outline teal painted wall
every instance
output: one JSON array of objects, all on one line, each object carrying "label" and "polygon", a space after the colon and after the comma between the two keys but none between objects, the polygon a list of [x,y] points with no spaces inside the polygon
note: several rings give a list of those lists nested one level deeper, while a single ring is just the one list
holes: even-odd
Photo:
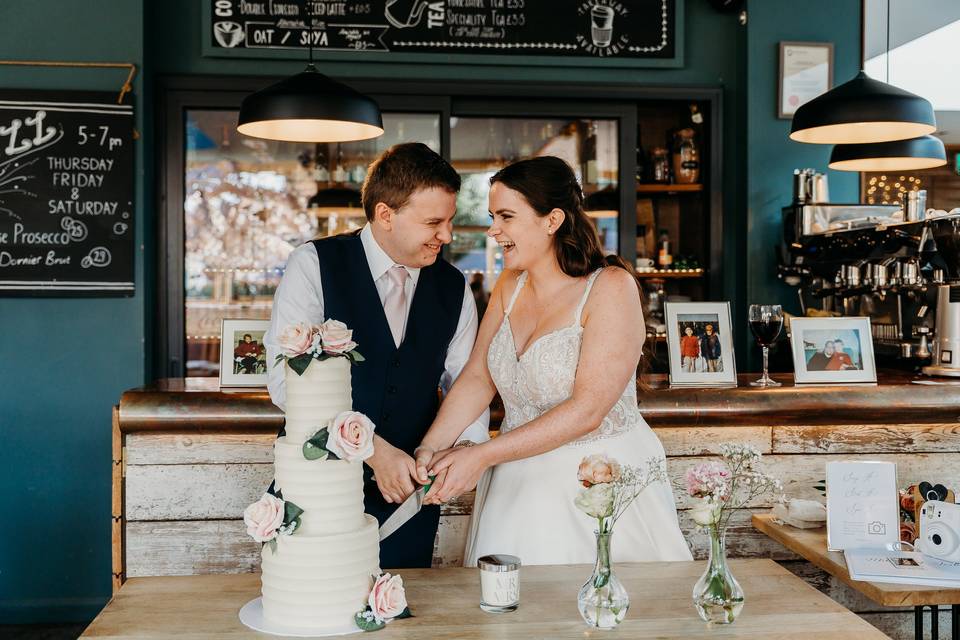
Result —
[{"label": "teal painted wall", "polygon": [[[123,390],[143,383],[145,367],[145,321],[144,260],[139,253],[136,262],[136,294],[133,298],[69,299],[0,298],[0,436],[0,511],[10,516],[0,542],[0,623],[90,619],[104,604],[111,591],[110,554],[111,409]],[[131,62],[141,66],[143,46],[142,5],[128,0],[90,0],[83,2],[32,0],[28,3],[5,3],[0,11],[0,59]],[[127,70],[19,68],[0,66],[0,88],[120,91]],[[149,139],[141,137],[136,150],[136,234],[138,247],[152,231],[147,229],[144,204],[144,151]],[[137,129],[145,131],[142,76],[136,81]]]},{"label": "teal painted wall", "polygon": [[[201,0],[90,0],[84,3],[37,0],[0,13],[0,59],[130,61],[145,67],[137,78],[137,123],[142,136],[137,149],[137,236],[141,249],[136,265],[137,296],[128,299],[42,300],[0,298],[0,356],[17,367],[0,372],[0,429],[6,445],[0,454],[0,509],[39,527],[4,538],[0,557],[0,622],[89,620],[110,595],[110,409],[123,391],[149,379],[155,283],[153,88],[157,74],[281,76],[300,70],[297,62],[213,59],[200,57]],[[833,40],[836,44],[836,77],[839,82],[855,73],[859,52],[859,2],[764,0],[750,3],[750,25],[741,27],[735,16],[715,13],[704,0],[686,0],[685,67],[666,70],[582,69],[351,63],[325,63],[322,70],[341,79],[382,77],[477,82],[499,80],[715,86],[723,88],[724,196],[724,295],[734,303],[741,370],[747,370],[745,304],[752,299],[785,299],[773,278],[772,246],[779,238],[779,208],[790,198],[790,173],[795,166],[826,166],[826,151],[787,141],[788,122],[775,119],[777,46],[779,40]],[[113,90],[121,86],[121,71],[20,69],[0,67],[0,87]],[[831,176],[833,194],[855,196],[855,182]]]}]

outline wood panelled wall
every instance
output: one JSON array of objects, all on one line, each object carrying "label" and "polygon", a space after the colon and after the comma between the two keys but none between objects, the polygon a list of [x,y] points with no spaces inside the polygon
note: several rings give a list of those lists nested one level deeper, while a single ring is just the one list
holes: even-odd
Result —
[{"label": "wood panelled wall", "polygon": [[[241,517],[243,509],[261,496],[273,476],[273,433],[185,432],[134,432],[124,435],[115,427],[115,455],[121,454],[115,466],[115,588],[127,577],[258,572],[260,546],[246,535]],[[666,450],[682,528],[697,559],[707,557],[707,536],[696,531],[688,514],[689,502],[682,489],[685,470],[718,451],[721,443],[751,443],[763,453],[766,467],[781,478],[789,497],[821,498],[813,486],[823,479],[827,460],[894,460],[898,466],[899,485],[930,479],[960,488],[960,424],[926,424],[870,425],[671,427],[654,428]],[[895,638],[912,638],[912,610],[880,608],[752,528],[750,513],[767,511],[772,504],[760,500],[734,518],[728,534],[728,549],[733,557],[763,557],[777,560],[803,579]],[[434,566],[460,565],[474,496],[470,493],[444,507],[434,553]]]}]

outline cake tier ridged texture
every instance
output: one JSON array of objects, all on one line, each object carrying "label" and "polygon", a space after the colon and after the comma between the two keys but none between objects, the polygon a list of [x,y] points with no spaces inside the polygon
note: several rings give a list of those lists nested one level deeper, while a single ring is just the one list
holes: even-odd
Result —
[{"label": "cake tier ridged texture", "polygon": [[286,436],[291,443],[303,443],[339,413],[352,409],[352,400],[350,363],[345,357],[335,357],[320,361],[314,359],[300,376],[287,365],[285,375],[286,399],[285,422]]},{"label": "cake tier ridged texture", "polygon": [[352,624],[356,613],[364,609],[375,578],[379,573],[379,536],[377,520],[363,512],[363,463],[338,460],[307,460],[301,451],[304,442],[341,412],[352,409],[350,363],[346,358],[336,357],[322,361],[312,360],[302,376],[286,367],[286,436],[277,439],[274,448],[275,483],[283,498],[303,509],[300,525],[293,534],[277,536],[275,548],[266,544],[262,551],[262,600],[265,619],[273,623],[317,633],[341,631]]},{"label": "cake tier ridged texture", "polygon": [[321,632],[326,629],[341,630],[353,623],[354,615],[365,607],[375,576],[379,574],[379,553],[378,522],[371,516],[365,515],[365,523],[359,530],[333,536],[301,536],[299,531],[292,535],[279,537],[276,552],[272,552],[269,545],[264,546],[262,553],[262,589],[264,618],[278,624]]},{"label": "cake tier ridged texture", "polygon": [[295,537],[346,533],[360,529],[365,524],[363,498],[362,463],[354,463],[338,460],[308,460],[304,458],[301,445],[288,442],[286,437],[280,437],[275,444],[275,481],[285,500],[292,502],[304,510]]}]

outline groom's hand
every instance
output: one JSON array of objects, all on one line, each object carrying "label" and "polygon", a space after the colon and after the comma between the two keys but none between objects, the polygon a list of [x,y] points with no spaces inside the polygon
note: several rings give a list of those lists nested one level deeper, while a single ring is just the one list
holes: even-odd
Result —
[{"label": "groom's hand", "polygon": [[415,491],[413,481],[417,476],[416,464],[413,458],[401,450],[391,445],[379,436],[375,436],[374,454],[365,461],[374,473],[374,477],[385,500],[389,503],[401,503]]},{"label": "groom's hand", "polygon": [[437,476],[430,490],[425,497],[424,504],[440,504],[472,490],[476,487],[484,471],[490,466],[481,451],[483,446],[475,447],[458,447],[445,450],[436,454],[431,461],[429,473]]}]

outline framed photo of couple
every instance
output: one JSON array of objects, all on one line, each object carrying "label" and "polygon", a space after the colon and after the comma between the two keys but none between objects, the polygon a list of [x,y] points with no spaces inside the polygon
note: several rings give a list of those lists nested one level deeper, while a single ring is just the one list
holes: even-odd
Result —
[{"label": "framed photo of couple", "polygon": [[869,317],[797,318],[790,321],[791,343],[796,383],[875,383],[877,379]]},{"label": "framed photo of couple", "polygon": [[664,307],[666,320],[670,378],[670,386],[736,386],[737,382],[729,302],[685,302],[675,303],[667,302]]}]

